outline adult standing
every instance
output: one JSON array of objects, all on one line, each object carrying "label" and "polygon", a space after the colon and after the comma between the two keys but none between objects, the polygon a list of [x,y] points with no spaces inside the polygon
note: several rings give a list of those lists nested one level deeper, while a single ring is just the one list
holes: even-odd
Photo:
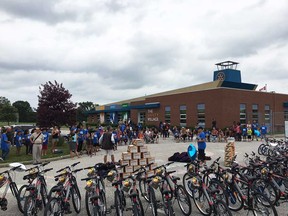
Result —
[{"label": "adult standing", "polygon": [[33,159],[33,164],[37,164],[41,162],[41,157],[42,147],[44,139],[44,137],[39,127],[37,127],[36,126],[35,131],[32,135],[31,134],[30,141],[33,145],[32,153]]},{"label": "adult standing", "polygon": [[197,138],[198,150],[198,159],[202,161],[205,161],[206,157],[205,157],[206,141],[206,136],[204,132],[203,131],[203,127],[199,126],[201,127],[198,127],[198,134]]},{"label": "adult standing", "polygon": [[72,129],[71,131],[70,129],[70,138],[68,144],[69,144],[70,154],[71,159],[75,158],[74,157],[74,153],[79,159],[79,155],[77,151],[77,135],[76,130]]},{"label": "adult standing", "polygon": [[11,142],[8,139],[7,134],[7,130],[3,128],[2,127],[3,131],[2,129],[1,141],[2,157],[3,160],[6,160],[7,159],[9,155]]},{"label": "adult standing", "polygon": [[51,150],[53,154],[55,150],[55,149],[59,142],[59,140],[60,132],[57,126],[54,126],[52,130],[52,146]]},{"label": "adult standing", "polygon": [[267,125],[266,127],[265,123],[263,123],[260,129],[261,135],[261,140],[264,140],[262,139],[266,140],[267,129]]},{"label": "adult standing", "polygon": [[99,142],[102,147],[103,150],[105,150],[104,161],[104,163],[107,163],[107,156],[110,155],[112,163],[116,162],[115,161],[113,150],[114,150],[114,145],[115,143],[114,136],[112,136],[111,127],[109,126],[108,125],[107,129],[100,138]]},{"label": "adult standing", "polygon": [[258,138],[256,134],[255,135],[255,130],[259,129],[258,128],[258,124],[255,119],[254,121],[253,119],[252,126],[252,141],[255,137],[258,142]]}]

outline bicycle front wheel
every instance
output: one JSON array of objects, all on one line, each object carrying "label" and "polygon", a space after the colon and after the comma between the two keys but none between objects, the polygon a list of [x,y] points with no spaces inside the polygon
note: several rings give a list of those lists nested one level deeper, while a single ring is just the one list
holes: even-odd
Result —
[{"label": "bicycle front wheel", "polygon": [[216,200],[214,204],[215,211],[215,215],[220,216],[232,216],[232,214],[230,210],[224,201],[220,200]]},{"label": "bicycle front wheel", "polygon": [[192,208],[191,205],[189,194],[187,193],[182,185],[177,185],[176,192],[176,198],[178,202],[178,204],[182,212],[185,216],[189,216],[191,213]]},{"label": "bicycle front wheel", "polygon": [[24,216],[29,216],[32,215],[30,216],[34,215],[32,216],[36,215],[36,201],[34,196],[32,195],[28,195],[30,196],[26,197],[24,205]]},{"label": "bicycle front wheel", "polygon": [[196,190],[196,188],[192,191],[193,193],[193,199],[195,204],[197,208],[200,212],[202,214],[206,216],[207,216],[211,215],[212,211],[212,207],[209,203],[209,201],[207,197],[205,195],[202,189],[200,187],[198,188]]},{"label": "bicycle front wheel", "polygon": [[148,186],[148,195],[150,202],[150,204],[153,216],[157,216],[157,203],[156,199],[155,192],[152,186]]},{"label": "bicycle front wheel", "polygon": [[52,216],[56,215],[59,216],[63,216],[64,214],[62,210],[61,209],[61,200],[56,198],[51,198],[45,207],[44,214],[44,216]]},{"label": "bicycle front wheel", "polygon": [[141,195],[147,202],[151,202],[149,201],[148,190],[147,192],[148,188],[148,185],[145,180],[146,179],[141,179],[139,182],[139,187],[141,194]]},{"label": "bicycle front wheel", "polygon": [[191,175],[187,173],[185,173],[183,177],[183,184],[184,188],[190,197],[193,198],[193,191],[192,193],[193,189],[191,184],[191,178],[187,180],[187,178],[191,177]]},{"label": "bicycle front wheel", "polygon": [[75,212],[79,214],[81,210],[81,199],[79,190],[73,186],[71,189],[71,191],[72,201]]},{"label": "bicycle front wheel", "polygon": [[114,199],[116,211],[116,215],[119,216],[123,216],[123,214],[124,206],[122,204],[123,202],[121,194],[120,196],[120,191],[118,190],[116,190],[114,194]]},{"label": "bicycle front wheel", "polygon": [[17,197],[17,202],[18,208],[22,214],[23,212],[24,214],[24,206],[26,197],[30,194],[28,193],[30,192],[26,191],[26,189],[28,186],[29,185],[24,185],[20,187]]},{"label": "bicycle front wheel", "polygon": [[133,216],[144,216],[144,211],[141,200],[140,200],[139,196],[134,197],[136,198],[133,197],[132,199],[135,199],[133,203],[132,209],[133,213]]},{"label": "bicycle front wheel", "polygon": [[278,214],[275,207],[266,196],[260,193],[254,193],[253,196],[253,202],[252,204],[254,215],[261,215],[278,216]]}]

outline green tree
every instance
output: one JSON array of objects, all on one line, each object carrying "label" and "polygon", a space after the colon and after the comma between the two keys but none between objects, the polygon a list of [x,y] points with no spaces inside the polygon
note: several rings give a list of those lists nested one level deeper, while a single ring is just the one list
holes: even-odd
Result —
[{"label": "green tree", "polygon": [[16,121],[17,117],[17,109],[14,107],[10,105],[10,103],[8,104],[2,104],[0,110],[0,120],[8,123],[9,126],[10,124],[10,122]]},{"label": "green tree", "polygon": [[10,105],[10,103],[9,99],[5,98],[7,97],[0,96],[0,108],[4,105]]},{"label": "green tree", "polygon": [[40,95],[38,95],[37,121],[40,126],[47,127],[58,125],[58,126],[75,124],[76,120],[76,104],[69,99],[73,96],[69,92],[69,91],[64,88],[62,83],[60,84],[55,81],[53,83],[49,81],[39,87]]},{"label": "green tree", "polygon": [[95,107],[93,103],[94,102],[90,102],[86,101],[88,102],[81,102],[76,105],[78,105],[77,110],[77,114],[76,114],[77,116],[76,118],[78,123],[79,122],[87,121],[87,116],[88,116],[87,112],[95,109]]},{"label": "green tree", "polygon": [[33,118],[33,111],[29,103],[30,102],[24,101],[17,101],[12,104],[13,107],[17,108],[19,116],[19,122],[33,122],[33,119],[35,122],[35,118]]}]

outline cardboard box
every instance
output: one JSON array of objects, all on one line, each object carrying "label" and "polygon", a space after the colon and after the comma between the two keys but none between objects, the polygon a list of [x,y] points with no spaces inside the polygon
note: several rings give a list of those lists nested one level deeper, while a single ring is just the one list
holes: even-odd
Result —
[{"label": "cardboard box", "polygon": [[134,139],[132,142],[133,145],[138,146],[144,146],[143,140],[141,139]]},{"label": "cardboard box", "polygon": [[151,157],[146,159],[147,160],[147,164],[154,163],[155,163],[155,157]]},{"label": "cardboard box", "polygon": [[130,163],[129,164],[130,161],[129,160],[125,160],[121,159],[120,161],[120,165],[128,165],[129,167]]},{"label": "cardboard box", "polygon": [[124,172],[124,168],[117,168],[118,173],[120,174]]},{"label": "cardboard box", "polygon": [[138,150],[137,146],[133,145],[129,145],[127,151],[131,153],[135,153],[139,151]]},{"label": "cardboard box", "polygon": [[139,165],[138,162],[138,160],[136,159],[132,159],[134,160],[130,160],[130,166],[135,166]]},{"label": "cardboard box", "polygon": [[127,166],[125,167],[124,168],[124,172],[127,173],[132,173],[133,171],[133,166]]},{"label": "cardboard box", "polygon": [[155,169],[157,167],[157,163],[154,163],[150,165],[149,168],[151,170]]},{"label": "cardboard box", "polygon": [[135,165],[137,166],[133,166],[133,171],[135,171],[140,168],[142,167],[139,165]]},{"label": "cardboard box", "polygon": [[132,174],[130,173],[127,172],[123,173],[120,175],[122,178],[126,178],[130,176]]},{"label": "cardboard box", "polygon": [[153,176],[155,174],[154,170],[149,170],[151,171],[147,171],[147,177]]},{"label": "cardboard box", "polygon": [[138,152],[148,152],[148,147],[146,146],[138,146]]},{"label": "cardboard box", "polygon": [[132,153],[132,159],[141,159],[141,154],[139,153]]},{"label": "cardboard box", "polygon": [[125,160],[131,160],[132,158],[131,157],[131,153],[127,152],[123,152],[122,155],[122,159]]},{"label": "cardboard box", "polygon": [[141,154],[141,158],[143,158],[148,159],[146,158],[151,158],[150,152],[142,152]]},{"label": "cardboard box", "polygon": [[147,160],[144,158],[145,159],[141,159],[137,160],[140,162],[138,164],[141,166],[145,166],[147,164]]}]

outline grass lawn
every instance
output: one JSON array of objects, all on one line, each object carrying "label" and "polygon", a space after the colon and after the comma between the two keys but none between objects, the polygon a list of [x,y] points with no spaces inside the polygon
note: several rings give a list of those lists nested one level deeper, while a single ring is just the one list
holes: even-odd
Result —
[{"label": "grass lawn", "polygon": [[[9,158],[2,162],[0,162],[1,163],[5,163],[18,162],[22,163],[26,161],[32,161],[32,155],[26,155],[26,146],[22,146],[21,148],[20,155],[16,155],[16,147],[14,146],[15,147],[10,147],[10,152],[8,157]],[[56,154],[52,154],[51,151],[51,139],[49,139],[48,149],[47,151],[47,155],[42,157],[44,160],[48,158],[58,157],[60,156],[69,155],[69,147],[62,137],[61,136],[57,147],[56,148],[56,149],[60,149],[64,152],[62,153]],[[1,154],[0,156],[2,156],[2,151]]]}]

